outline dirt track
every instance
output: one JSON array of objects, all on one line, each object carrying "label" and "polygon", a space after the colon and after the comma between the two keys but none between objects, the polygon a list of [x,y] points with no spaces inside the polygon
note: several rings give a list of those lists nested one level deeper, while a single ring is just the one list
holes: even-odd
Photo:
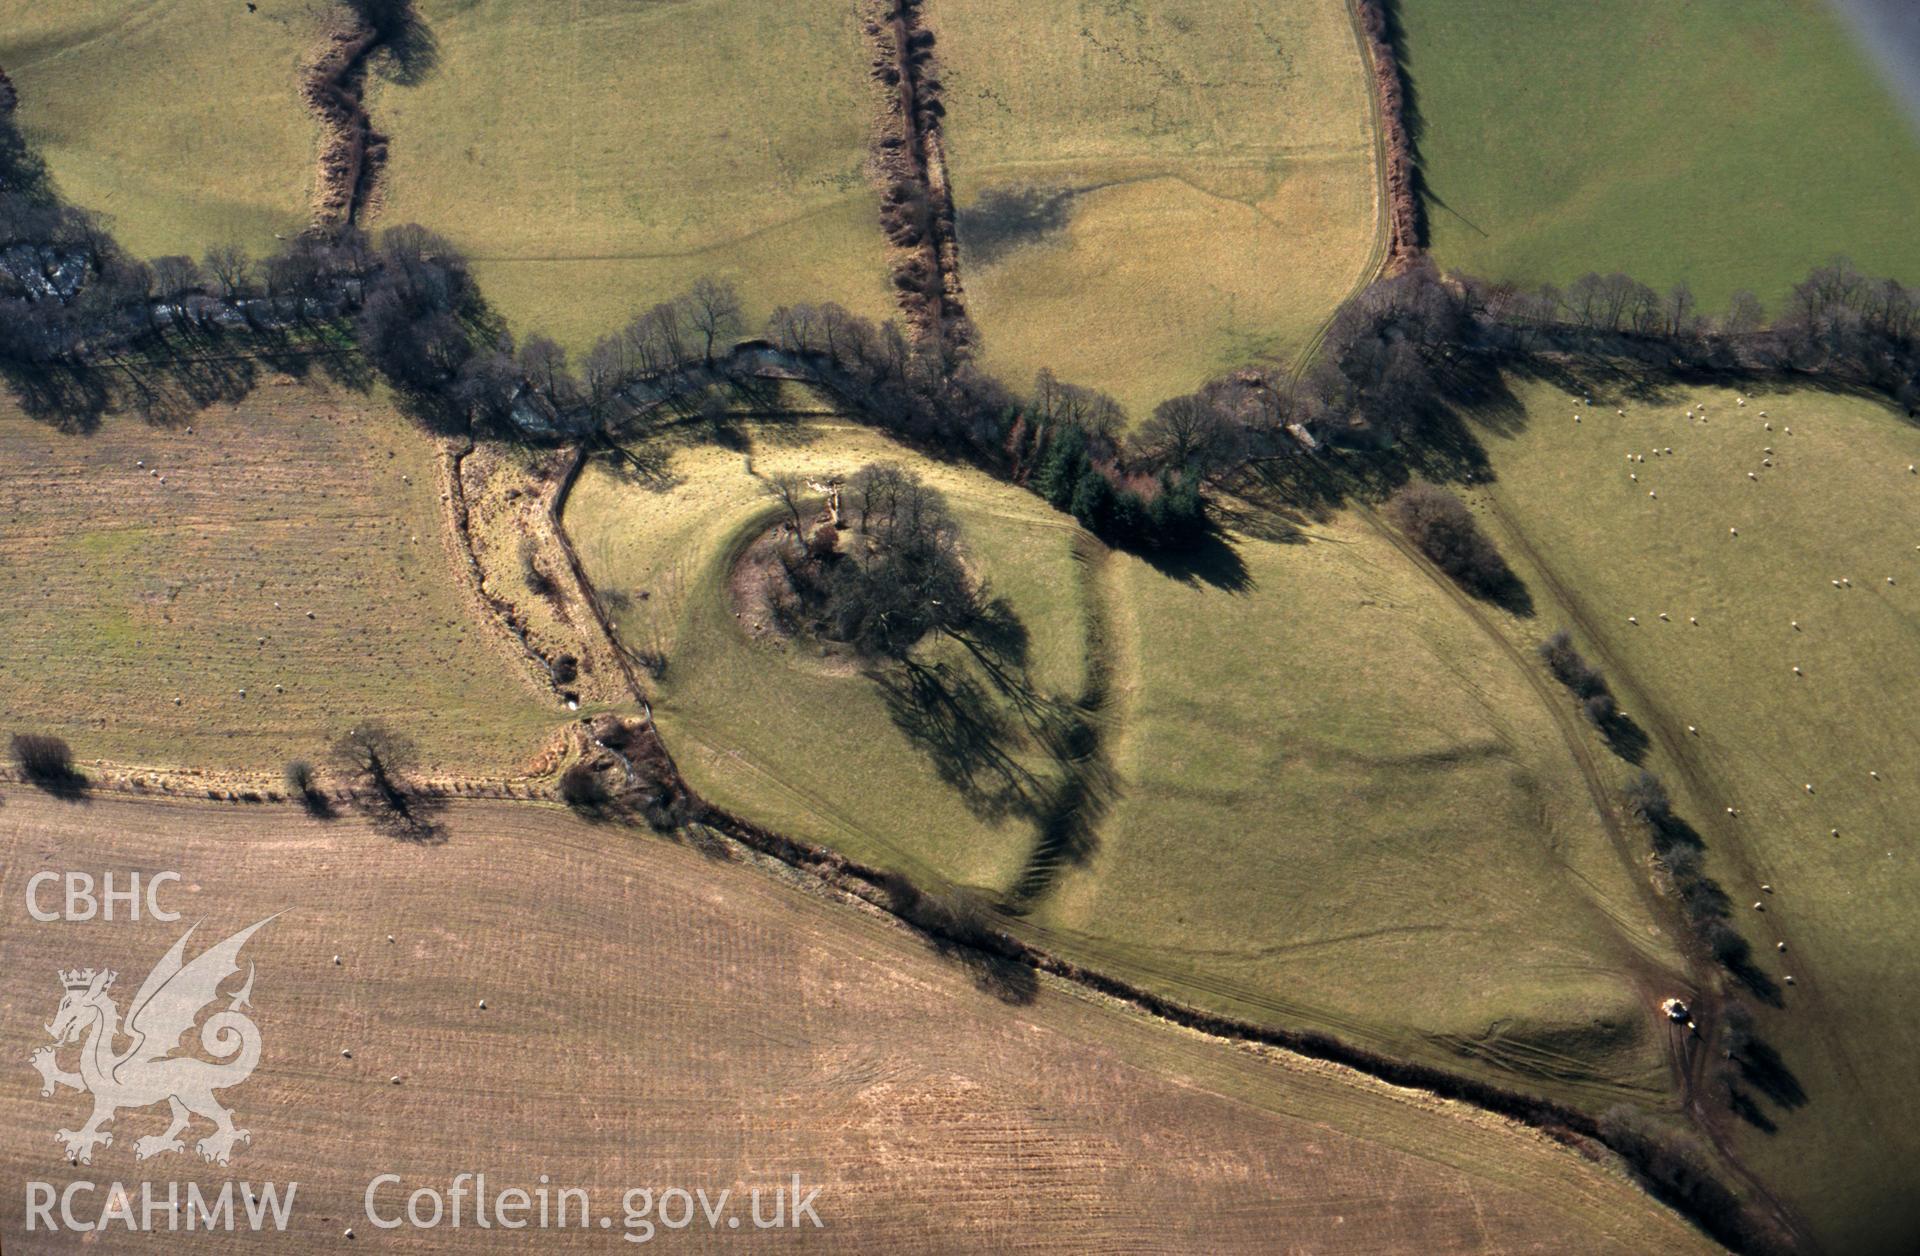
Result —
[{"label": "dirt track", "polygon": [[[0,1152],[8,1181],[300,1181],[287,1235],[195,1235],[195,1250],[312,1250],[349,1227],[383,1250],[608,1247],[609,1233],[374,1232],[360,1211],[366,1183],[380,1171],[443,1187],[458,1170],[488,1171],[494,1184],[579,1184],[616,1223],[625,1186],[744,1188],[800,1173],[827,1227],[781,1235],[822,1248],[1127,1247],[1337,1251],[1700,1250],[1704,1241],[1613,1173],[1512,1124],[1324,1066],[1222,1048],[1043,984],[1027,1006],[1006,1005],[888,921],[811,897],[741,865],[526,805],[457,804],[443,847],[398,846],[347,820],[327,825],[288,813],[110,799],[67,805],[12,788],[0,808],[6,966],[0,984],[10,1082]],[[188,922],[206,920],[194,948],[282,910],[247,948],[264,1054],[256,1076],[226,1094],[253,1138],[225,1171],[176,1154],[136,1163],[130,1143],[165,1123],[153,1110],[123,1114],[119,1139],[84,1170],[65,1165],[51,1132],[80,1121],[85,1100],[68,1089],[46,1099],[25,1061],[60,995],[55,968],[107,964],[123,973],[121,1001]],[[180,870],[184,882],[162,894],[182,922],[34,923],[25,918],[24,878],[41,868]],[[0,1211],[8,1251],[77,1250],[80,1235],[23,1234],[22,1194],[8,1190]],[[113,1250],[175,1249],[182,1240],[114,1235]],[[709,1246],[699,1227],[672,1238]]]}]

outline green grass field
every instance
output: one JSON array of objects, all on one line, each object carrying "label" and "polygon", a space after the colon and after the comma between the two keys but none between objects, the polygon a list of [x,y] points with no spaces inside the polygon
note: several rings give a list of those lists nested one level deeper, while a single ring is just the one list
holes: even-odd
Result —
[{"label": "green grass field", "polygon": [[289,757],[323,758],[332,739],[362,720],[380,718],[417,740],[424,766],[498,776],[520,770],[567,719],[555,700],[522,679],[511,645],[501,645],[459,583],[433,445],[384,404],[288,383],[195,415],[191,431],[115,416],[89,435],[62,434],[0,402],[0,639],[0,731],[42,730],[67,737],[78,757],[138,765],[277,772]]},{"label": "green grass field", "polygon": [[1161,400],[1254,359],[1296,355],[1356,283],[1370,277],[1384,243],[1370,100],[1362,56],[1342,0],[1211,0],[1170,10],[1133,3],[1018,4],[1012,0],[936,0],[925,8],[945,89],[947,163],[960,213],[963,274],[969,308],[983,335],[987,365],[1021,387],[1044,365],[1065,379],[1111,392],[1139,419]]},{"label": "green grass field", "polygon": [[425,222],[471,252],[488,298],[521,333],[545,332],[578,349],[704,274],[734,281],[755,325],[779,302],[834,300],[873,318],[892,313],[875,192],[865,173],[873,107],[866,49],[851,6],[775,6],[736,0],[637,5],[616,0],[582,0],[566,5],[427,0],[417,7],[438,48],[434,67],[411,86],[375,78],[369,108],[392,141],[380,222]]},{"label": "green grass field", "polygon": [[[1327,1028],[1352,1041],[1450,1064],[1598,1107],[1626,1098],[1656,1108],[1666,1101],[1665,1039],[1651,1011],[1676,960],[1651,918],[1643,870],[1623,863],[1549,708],[1497,636],[1357,514],[1315,527],[1303,544],[1235,537],[1242,587],[1226,589],[1102,549],[1030,495],[976,473],[925,463],[868,430],[828,419],[749,425],[753,472],[844,473],[881,456],[907,461],[949,493],[979,572],[1012,603],[1031,635],[1030,669],[1037,692],[1072,698],[1097,677],[1099,753],[1081,775],[1096,836],[1090,851],[1044,841],[1031,814],[996,814],[940,774],[926,740],[907,735],[876,682],[805,647],[743,630],[725,582],[736,555],[776,514],[739,451],[690,436],[654,438],[670,456],[652,485],[599,460],[580,479],[565,520],[594,581],[615,595],[622,638],[669,658],[654,705],[667,742],[698,790],[754,819],[885,865],[974,887],[1008,906],[1013,927],[1082,961],[1234,1016]],[[1044,776],[1045,758],[1014,737],[1018,760]],[[965,665],[961,652],[944,645],[928,657]]]},{"label": "green grass field", "polygon": [[179,253],[199,257],[209,246],[237,241],[257,254],[273,250],[276,234],[290,235],[307,225],[318,128],[298,95],[298,69],[327,6],[310,0],[262,5],[255,14],[231,0],[0,0],[0,64],[20,89],[18,121],[47,163],[68,202],[107,214],[121,244],[140,257]]},{"label": "green grass field", "polygon": [[[1783,1010],[1761,1012],[1759,1034],[1776,1047],[1808,1096],[1803,1107],[1760,1101],[1777,1134],[1738,1125],[1743,1155],[1773,1188],[1811,1218],[1831,1251],[1891,1250],[1912,1233],[1911,1184],[1920,1173],[1920,1110],[1907,1075],[1920,1046],[1920,954],[1914,921],[1920,874],[1911,843],[1920,803],[1920,716],[1912,697],[1920,663],[1920,475],[1920,430],[1871,400],[1811,391],[1760,392],[1742,408],[1728,389],[1669,389],[1655,400],[1628,399],[1597,379],[1593,407],[1575,407],[1566,389],[1535,383],[1519,388],[1527,419],[1515,436],[1486,435],[1497,479],[1487,493],[1488,519],[1541,603],[1541,629],[1567,624],[1653,741],[1649,762],[1708,845],[1707,868],[1729,891],[1737,923],[1774,979],[1794,976]],[[1685,417],[1704,402],[1705,422]]]},{"label": "green grass field", "polygon": [[1650,999],[1675,961],[1539,694],[1493,633],[1358,514],[1339,513],[1292,543],[1234,535],[1240,588],[1171,579],[1140,560],[1116,555],[1109,578],[1116,628],[1115,762],[1123,786],[1093,859],[1066,874],[1032,921],[1055,945],[1187,1000],[1258,1020],[1319,1027],[1392,1054],[1427,1057],[1589,1104],[1664,1101],[1664,1031],[1653,1024]]},{"label": "green grass field", "polygon": [[[591,576],[616,601],[620,636],[632,645],[664,651],[669,662],[653,703],[658,724],[691,783],[711,799],[761,822],[918,875],[994,889],[1012,882],[1035,843],[1033,824],[1018,814],[995,814],[940,779],[926,746],[897,725],[881,686],[851,665],[775,635],[754,639],[734,619],[726,581],[740,548],[779,515],[757,477],[794,469],[818,480],[886,459],[907,465],[945,492],[963,528],[964,545],[998,594],[1010,600],[1031,638],[1028,669],[1036,691],[1076,695],[1083,681],[1084,640],[1073,546],[1079,530],[1033,497],[979,473],[933,464],[871,431],[824,416],[815,420],[750,424],[752,474],[742,451],[692,436],[655,438],[651,452],[666,455],[666,487],[637,481],[604,459],[589,465],[569,500],[564,521]],[[925,655],[982,679],[949,642]],[[1041,759],[1028,740],[1009,732],[1016,757],[1039,770]]]},{"label": "green grass field", "polygon": [[1913,203],[1920,198],[1920,142],[1838,20],[1824,5],[1788,0],[1705,0],[1681,5],[1615,0],[1548,6],[1508,0],[1408,0],[1399,6],[1418,111],[1432,250],[1441,265],[1495,278],[1564,284],[1589,271],[1623,271],[1662,289],[1684,279],[1711,310],[1738,289],[1750,289],[1772,306],[1812,266],[1844,253],[1869,273],[1920,281],[1920,240],[1911,229]]}]

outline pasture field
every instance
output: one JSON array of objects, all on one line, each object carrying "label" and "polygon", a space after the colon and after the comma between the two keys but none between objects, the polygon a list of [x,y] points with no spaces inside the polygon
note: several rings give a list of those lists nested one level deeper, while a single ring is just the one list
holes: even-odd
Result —
[{"label": "pasture field", "polygon": [[416,740],[426,766],[498,774],[530,761],[566,714],[522,676],[523,663],[482,619],[460,583],[435,445],[380,401],[281,379],[236,404],[215,406],[174,428],[113,416],[87,435],[62,433],[0,402],[0,637],[0,725],[64,735],[80,758],[144,765],[277,771],[290,756],[322,757],[332,738],[362,720],[379,717]]},{"label": "pasture field", "polygon": [[834,300],[876,319],[893,313],[875,191],[866,174],[874,102],[867,51],[852,5],[771,5],[745,0],[636,5],[623,0],[530,5],[507,0],[425,0],[416,7],[437,49],[431,65],[406,84],[376,77],[369,95],[370,112],[392,140],[380,221],[427,223],[469,252],[489,301],[522,333],[549,333],[576,351],[705,274],[736,283],[754,327],[779,303]]},{"label": "pasture field", "polygon": [[[659,436],[635,451],[660,465],[650,480],[605,457],[588,465],[568,502],[564,522],[592,580],[613,604],[620,637],[632,647],[663,652],[668,663],[652,701],[656,720],[688,780],[709,799],[765,824],[916,875],[992,889],[1012,883],[1035,841],[1033,823],[987,799],[988,783],[964,791],[942,779],[939,765],[966,766],[936,751],[941,742],[908,732],[930,713],[853,665],[778,635],[749,632],[735,616],[727,580],[742,549],[780,516],[758,477],[796,470],[819,482],[877,461],[899,461],[944,492],[962,527],[963,546],[999,595],[1008,599],[1028,633],[1026,679],[1038,695],[1077,696],[1084,679],[1085,634],[1074,548],[1080,530],[1034,496],[976,471],[934,463],[870,430],[824,414],[807,420],[746,421],[730,444],[715,443],[699,428]],[[984,686],[989,682],[952,642],[928,643],[922,661]],[[1010,754],[1039,770],[1035,747],[1018,730],[1017,714],[989,701]]]},{"label": "pasture field", "polygon": [[1340,301],[1373,275],[1386,247],[1368,72],[1343,0],[1210,0],[1173,9],[1134,3],[1021,4],[1014,0],[934,0],[925,7],[944,90],[946,154],[956,199],[967,305],[982,334],[986,365],[1021,388],[1043,366],[1065,379],[1112,393],[1138,420],[1159,401],[1258,358],[1290,359],[1305,348]]},{"label": "pasture field", "polygon": [[1588,271],[1623,271],[1662,289],[1685,280],[1710,311],[1720,309],[1734,290],[1751,289],[1776,312],[1784,293],[1812,266],[1844,253],[1869,273],[1920,282],[1920,244],[1910,229],[1912,204],[1920,195],[1920,139],[1830,6],[1787,0],[1706,0],[1680,5],[1611,0],[1575,5],[1539,5],[1510,0],[1408,0],[1398,6],[1419,120],[1417,143],[1430,202],[1427,208],[1432,252],[1441,265],[1496,279],[1565,284]]},{"label": "pasture field", "polygon": [[0,64],[20,89],[17,122],[48,164],[62,196],[77,206],[105,213],[119,242],[134,256],[201,255],[211,246],[239,242],[257,255],[274,250],[276,234],[290,235],[306,226],[317,150],[317,125],[299,96],[299,68],[331,5],[314,0],[261,4],[256,12],[226,0],[0,0]]},{"label": "pasture field", "polygon": [[[827,418],[751,425],[751,450],[673,435],[653,438],[651,483],[610,458],[589,465],[567,506],[566,525],[596,584],[612,595],[623,640],[668,658],[653,706],[667,743],[701,793],[760,822],[907,873],[972,887],[1008,910],[1011,927],[1069,956],[1203,1006],[1262,1022],[1316,1025],[1377,1049],[1419,1056],[1602,1108],[1624,1098],[1656,1108],[1668,1101],[1665,1031],[1652,1018],[1678,964],[1649,909],[1644,867],[1614,844],[1555,718],[1518,658],[1358,516],[1339,516],[1296,544],[1236,535],[1237,579],[1182,578],[1098,546],[1029,494],[973,472],[926,463],[870,430]],[[1100,690],[1088,718],[1098,741],[1070,777],[1092,838],[1070,839],[985,789],[992,773],[953,774],[960,736],[930,737],[895,693],[845,663],[742,627],[726,581],[736,556],[778,513],[744,463],[755,473],[843,474],[879,457],[908,462],[949,494],[981,574],[1011,602],[1028,633],[1031,689],[1055,700]],[[1053,768],[998,703],[988,706],[1013,757],[1043,780]],[[946,642],[926,654],[993,690]],[[1610,809],[1618,773],[1596,785]]]},{"label": "pasture field", "polygon": [[[1138,559],[1115,554],[1108,579],[1118,642],[1112,740],[1119,795],[1084,866],[1067,868],[1029,923],[1051,945],[1189,1002],[1269,1024],[1311,1025],[1390,1054],[1425,1058],[1587,1106],[1668,1103],[1667,1032],[1653,1008],[1679,965],[1647,904],[1642,869],[1623,860],[1559,723],[1529,680],[1532,659],[1512,657],[1495,636],[1505,612],[1462,605],[1357,514],[1340,511],[1288,539],[1230,534],[1233,558],[1197,579],[1174,580]],[[1572,749],[1597,752],[1577,726]]]},{"label": "pasture field", "polygon": [[[8,1181],[229,1181],[300,1183],[286,1233],[202,1232],[186,1242],[207,1252],[315,1250],[342,1243],[346,1227],[385,1250],[604,1250],[623,1230],[622,1194],[633,1187],[727,1190],[744,1217],[750,1190],[801,1179],[823,1224],[779,1236],[812,1249],[980,1247],[1246,1250],[1708,1252],[1713,1246],[1606,1165],[1485,1114],[1294,1057],[1227,1048],[1043,983],[1024,1004],[1008,1004],[887,920],[803,893],[747,865],[581,822],[547,806],[454,804],[444,846],[394,844],[349,819],[104,797],[73,806],[12,789],[0,814],[0,901],[7,902],[0,994],[10,1078],[0,1152]],[[51,1131],[77,1124],[87,1098],[64,1088],[48,1098],[26,1065],[62,992],[55,970],[80,964],[115,968],[119,1006],[187,925],[142,921],[36,924],[25,918],[24,879],[45,867],[179,869],[174,908],[202,921],[188,954],[278,912],[242,951],[263,1051],[255,1074],[221,1096],[252,1135],[226,1168],[178,1153],[135,1164],[134,1137],[161,1129],[165,1111],[125,1109],[90,1166],[69,1167]],[[375,1194],[383,1214],[404,1208],[405,1192],[482,1170],[490,1189],[578,1186],[613,1227],[511,1232],[464,1228],[374,1230],[362,1202],[377,1173],[401,1177]],[[80,1250],[82,1235],[25,1234],[22,1193],[0,1200],[0,1229],[9,1251]],[[114,1251],[178,1250],[181,1237],[114,1232]],[[654,1232],[707,1251],[726,1241],[697,1220],[691,1230]],[[76,1196],[76,1211],[105,1206],[105,1188]]]},{"label": "pasture field", "polygon": [[1541,602],[1540,631],[1566,625],[1652,740],[1647,762],[1705,840],[1707,868],[1731,896],[1734,918],[1784,1002],[1759,1011],[1758,1035],[1779,1051],[1793,1082],[1759,1104],[1774,1133],[1736,1122],[1742,1154],[1772,1187],[1810,1218],[1830,1251],[1894,1250],[1916,1231],[1912,1184],[1920,1174],[1920,1111],[1908,1075],[1920,1046],[1920,930],[1913,911],[1920,892],[1912,819],[1920,813],[1920,726],[1912,679],[1920,670],[1920,483],[1920,429],[1872,400],[1803,389],[1752,394],[1743,408],[1728,388],[1665,388],[1650,395],[1603,376],[1575,382],[1597,404],[1576,408],[1566,386],[1518,383],[1523,423],[1508,415],[1485,435],[1496,478],[1483,497],[1487,521]]}]

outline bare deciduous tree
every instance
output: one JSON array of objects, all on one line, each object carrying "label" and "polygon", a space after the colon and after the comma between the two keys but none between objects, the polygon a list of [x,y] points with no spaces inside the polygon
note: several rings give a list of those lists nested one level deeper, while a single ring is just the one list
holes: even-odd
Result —
[{"label": "bare deciduous tree", "polygon": [[714,349],[717,340],[739,336],[744,324],[739,296],[730,284],[703,277],[695,281],[685,300],[689,320],[704,339],[704,361],[710,367],[715,363]]}]

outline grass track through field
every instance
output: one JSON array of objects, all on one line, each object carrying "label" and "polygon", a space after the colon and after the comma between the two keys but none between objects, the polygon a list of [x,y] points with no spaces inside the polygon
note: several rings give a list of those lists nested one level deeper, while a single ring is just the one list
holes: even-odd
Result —
[{"label": "grass track through field", "polygon": [[[1681,773],[1695,798],[1726,797],[1728,793],[1680,730],[1680,724],[1636,682],[1633,671],[1616,656],[1585,603],[1547,562],[1498,500],[1489,495],[1484,498],[1503,535],[1543,582],[1598,658],[1609,683],[1651,727],[1656,740]],[[1728,1133],[1729,1114],[1706,1101],[1710,1052],[1698,1049],[1683,1054],[1678,1073],[1693,1121],[1711,1140],[1727,1166],[1756,1197],[1765,1200],[1778,1221],[1815,1252],[1819,1248],[1801,1220],[1777,1198],[1737,1154]],[[1716,837],[1716,858],[1736,864],[1749,884],[1765,883],[1770,877],[1753,869],[1750,853],[1721,813],[1709,812],[1701,821]],[[1827,1049],[1857,1087],[1861,1080],[1842,1035],[1826,1031],[1822,1036]],[[1706,1016],[1717,1018],[1725,1002],[1712,982],[1693,984],[1696,999],[1704,998]],[[1819,1010],[1825,1000],[1823,984],[1815,980],[1796,997],[1814,1003],[1816,1023],[1826,1026],[1834,1022]],[[1697,957],[1698,948],[1683,930],[1675,930],[1685,950]],[[1805,972],[1815,971],[1802,956],[1795,964]]]}]

